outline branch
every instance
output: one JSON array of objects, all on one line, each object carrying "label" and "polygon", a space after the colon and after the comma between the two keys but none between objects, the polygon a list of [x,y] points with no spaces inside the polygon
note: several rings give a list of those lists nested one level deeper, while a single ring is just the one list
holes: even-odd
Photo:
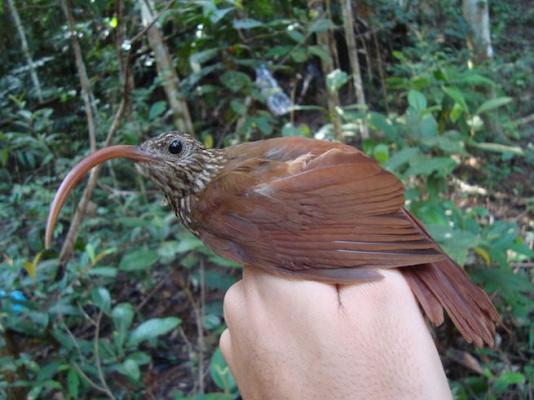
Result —
[{"label": "branch", "polygon": [[90,100],[92,96],[90,83],[87,75],[87,71],[83,59],[80,45],[78,41],[75,26],[75,22],[72,13],[72,7],[71,0],[61,0],[61,5],[67,21],[69,32],[74,53],[80,81],[82,96],[87,119],[89,140],[90,144],[91,152],[96,151],[96,136],[93,112]]},{"label": "branch", "polygon": [[7,0],[8,6],[19,35],[24,55],[29,68],[31,78],[36,91],[39,102],[43,103],[43,97],[40,82],[38,77],[33,59],[28,46],[26,35],[17,10],[15,5],[14,0]]},{"label": "branch", "polygon": [[[334,134],[337,140],[342,140],[342,130],[340,117],[337,111],[340,105],[339,97],[337,91],[332,91],[326,86],[329,119],[332,123],[334,130]],[[326,51],[329,53],[329,61],[321,57],[321,63],[324,76],[328,76],[334,69],[333,63],[332,48],[330,44],[328,32],[317,32],[316,35],[318,44]],[[308,0],[308,7],[315,12],[315,20],[320,18],[320,16],[325,14],[323,4],[323,0]]]},{"label": "branch", "polygon": [[148,35],[149,44],[153,51],[155,58],[158,72],[162,79],[163,88],[172,111],[174,123],[177,129],[194,134],[193,127],[187,103],[180,89],[180,82],[172,61],[169,51],[164,41],[163,36],[156,22],[157,18],[153,13],[153,0],[139,0],[141,12],[142,20]]},{"label": "branch", "polygon": [[[71,222],[69,229],[61,250],[59,260],[63,266],[68,260],[72,253],[81,222],[85,213],[97,181],[98,176],[101,169],[101,164],[91,171],[88,181]],[[104,147],[109,145],[113,136],[118,129],[126,110],[129,100],[129,86],[128,86],[130,70],[130,58],[132,53],[130,50],[124,58],[124,67],[120,77],[123,84],[123,89],[122,98],[111,125],[104,143]],[[61,0],[66,15],[68,20],[70,19],[69,28],[74,27],[74,23],[70,9],[70,0]],[[74,54],[78,53],[80,62],[76,64],[81,66],[84,72],[85,68],[81,54],[81,50],[77,39],[73,39]],[[91,106],[86,103],[86,112],[88,116],[88,127],[93,123]],[[80,79],[82,82],[82,72],[80,72]],[[86,83],[89,82],[85,73]],[[75,36],[71,30],[71,36]],[[92,128],[89,128],[90,133]]]},{"label": "branch", "polygon": [[[354,25],[352,5],[351,0],[339,0],[341,11],[342,9],[343,22],[345,33],[345,38],[347,45],[349,58],[352,70],[353,85],[355,89],[358,105],[363,112],[367,109],[363,87],[357,49],[356,41],[354,35]],[[362,139],[366,139],[369,138],[369,133],[367,123],[365,119],[362,119],[361,134]]]},{"label": "branch", "polygon": [[104,389],[106,394],[111,400],[116,400],[108,385],[105,378],[103,371],[100,357],[100,353],[99,349],[100,349],[99,343],[100,327],[102,315],[102,311],[99,312],[97,319],[97,324],[95,328],[94,346],[95,362],[98,375],[101,384]]}]

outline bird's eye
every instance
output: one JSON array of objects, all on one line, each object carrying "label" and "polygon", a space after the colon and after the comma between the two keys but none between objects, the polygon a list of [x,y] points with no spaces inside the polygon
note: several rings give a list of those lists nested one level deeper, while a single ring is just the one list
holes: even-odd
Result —
[{"label": "bird's eye", "polygon": [[179,140],[173,140],[170,144],[168,149],[171,154],[175,154],[176,155],[181,153],[183,149],[183,145],[181,141]]}]

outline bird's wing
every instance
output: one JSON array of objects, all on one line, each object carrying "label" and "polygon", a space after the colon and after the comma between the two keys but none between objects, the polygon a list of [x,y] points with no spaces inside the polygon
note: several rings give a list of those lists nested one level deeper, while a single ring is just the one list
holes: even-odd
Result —
[{"label": "bird's wing", "polygon": [[[374,267],[387,268],[427,263],[441,260],[445,257],[434,242],[421,232],[406,215],[403,206],[404,200],[402,183],[393,175],[383,169],[374,161],[353,148],[335,145],[328,149],[322,145],[320,153],[300,151],[298,157],[284,161],[261,158],[246,159],[220,174],[203,192],[194,211],[195,219],[199,220],[202,227],[201,237],[215,252],[234,260],[271,270],[275,269],[326,281],[349,281],[377,277]],[[267,153],[276,154],[271,148]]]}]

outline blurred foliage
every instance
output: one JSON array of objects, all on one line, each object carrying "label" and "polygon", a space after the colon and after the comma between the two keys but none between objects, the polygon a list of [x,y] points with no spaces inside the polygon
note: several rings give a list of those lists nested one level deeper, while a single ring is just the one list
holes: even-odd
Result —
[{"label": "blurred foliage", "polygon": [[[385,1],[362,3],[356,11],[359,45],[366,45],[360,57],[368,109],[356,106],[337,2],[326,15],[313,15],[304,1],[176,1],[161,16],[161,27],[190,108],[197,135],[207,146],[219,146],[282,135],[300,135],[332,140],[333,136],[326,100],[328,91],[338,91],[343,105],[337,111],[343,123],[344,140],[361,148],[405,181],[407,203],[448,253],[490,293],[504,318],[495,349],[473,349],[447,326],[438,329],[437,340],[456,399],[526,398],[534,381],[534,334],[532,286],[534,183],[533,121],[523,122],[534,110],[533,10],[526,1],[491,1],[495,60],[479,66],[470,66],[465,40],[467,30],[458,1]],[[76,68],[62,11],[55,0],[17,2],[46,100],[38,102],[8,9],[0,8],[0,243],[0,398],[40,398],[60,393],[65,398],[114,398],[237,399],[237,387],[216,345],[223,328],[222,295],[240,276],[236,265],[212,254],[200,241],[182,229],[153,188],[141,180],[126,162],[107,162],[78,238],[75,255],[65,266],[58,265],[57,252],[67,230],[77,196],[63,211],[55,234],[53,251],[43,251],[43,236],[48,207],[60,180],[89,150],[85,117]],[[73,1],[76,27],[94,93],[98,142],[103,141],[121,96],[116,42],[118,22],[114,0]],[[118,143],[137,143],[174,126],[152,53],[145,40],[132,56],[134,82],[130,109],[114,140]],[[290,114],[274,114],[268,93],[255,82],[255,69],[266,64],[279,85],[295,104]],[[320,71],[320,59],[331,59],[333,52],[316,44],[314,34],[334,28],[338,52],[335,71],[324,77]],[[139,2],[125,1],[124,25],[130,38],[140,31]],[[199,396],[198,363],[208,370],[205,395]],[[363,120],[369,124],[371,137],[361,143],[358,132]],[[381,63],[386,77],[380,80]]]}]

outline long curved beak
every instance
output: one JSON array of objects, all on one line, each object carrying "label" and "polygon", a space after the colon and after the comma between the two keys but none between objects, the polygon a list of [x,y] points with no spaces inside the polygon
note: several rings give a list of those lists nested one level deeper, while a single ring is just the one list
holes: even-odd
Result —
[{"label": "long curved beak", "polygon": [[56,193],[55,197],[51,205],[47,222],[45,238],[45,248],[49,248],[51,241],[53,232],[59,213],[71,191],[76,185],[91,169],[99,164],[111,159],[118,158],[124,158],[139,162],[151,162],[155,161],[154,157],[135,146],[121,145],[117,145],[101,149],[89,155],[74,167],[64,179]]}]

